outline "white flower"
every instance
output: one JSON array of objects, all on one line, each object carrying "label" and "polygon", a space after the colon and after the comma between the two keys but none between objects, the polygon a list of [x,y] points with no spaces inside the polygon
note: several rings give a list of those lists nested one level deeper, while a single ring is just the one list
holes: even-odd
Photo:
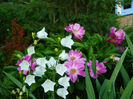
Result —
[{"label": "white flower", "polygon": [[45,57],[43,58],[38,58],[36,61],[38,66],[39,65],[45,67],[46,67],[46,65],[47,61]]},{"label": "white flower", "polygon": [[31,55],[35,53],[35,51],[34,46],[30,46],[29,48],[28,46],[27,52],[28,50],[28,55]]},{"label": "white flower", "polygon": [[35,76],[42,77],[42,74],[43,76],[46,70],[45,67],[39,66],[40,67],[36,67],[34,72],[33,73]]},{"label": "white flower", "polygon": [[67,69],[64,64],[58,64],[56,67],[56,71],[59,75],[63,76],[63,75],[67,70]]},{"label": "white flower", "polygon": [[61,45],[65,47],[67,47],[71,49],[71,47],[74,43],[75,42],[71,39],[72,37],[72,35],[68,35],[70,36],[66,36],[66,37],[61,39]]},{"label": "white flower", "polygon": [[69,82],[70,78],[66,76],[65,77],[61,77],[58,81],[59,84],[63,86],[63,87],[67,89],[68,87],[69,86],[70,86]]},{"label": "white flower", "polygon": [[52,80],[47,79],[42,85],[42,86],[44,89],[44,91],[45,93],[49,91],[54,91],[54,88],[55,82],[50,81]]},{"label": "white flower", "polygon": [[25,60],[23,60],[19,65],[21,68],[21,70],[28,70],[29,68],[29,64],[30,66],[29,62],[28,62]]},{"label": "white flower", "polygon": [[33,83],[35,83],[35,76],[33,75],[27,75],[26,77],[25,84],[26,82],[29,86]]},{"label": "white flower", "polygon": [[47,63],[47,64],[50,69],[53,65],[55,68],[56,64],[56,61],[52,56]]},{"label": "white flower", "polygon": [[60,53],[59,58],[63,61],[67,59],[68,59],[68,54],[67,52],[66,54],[64,49],[61,54]]},{"label": "white flower", "polygon": [[48,35],[46,31],[45,33],[45,26],[41,31],[37,32],[37,37],[41,39],[45,38],[49,38],[46,36]]},{"label": "white flower", "polygon": [[68,95],[68,91],[64,88],[60,88],[58,89],[57,90],[57,95],[65,99],[66,99],[66,95]]}]

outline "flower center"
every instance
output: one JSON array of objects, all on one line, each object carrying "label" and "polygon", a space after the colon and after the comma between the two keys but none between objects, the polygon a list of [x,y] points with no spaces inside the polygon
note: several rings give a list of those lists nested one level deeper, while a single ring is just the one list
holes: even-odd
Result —
[{"label": "flower center", "polygon": [[115,39],[112,39],[112,42],[115,42]]},{"label": "flower center", "polygon": [[78,31],[75,29],[72,31],[75,33]]},{"label": "flower center", "polygon": [[72,61],[76,59],[75,57],[71,57],[71,59]]},{"label": "flower center", "polygon": [[76,72],[76,69],[71,69],[70,73],[71,72],[73,74],[77,73]]}]

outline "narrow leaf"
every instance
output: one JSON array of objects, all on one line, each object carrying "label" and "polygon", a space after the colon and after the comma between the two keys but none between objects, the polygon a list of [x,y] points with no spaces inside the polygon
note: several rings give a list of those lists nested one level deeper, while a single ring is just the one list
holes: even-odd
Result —
[{"label": "narrow leaf", "polygon": [[90,77],[88,71],[87,65],[86,64],[85,71],[85,76],[86,74],[85,78],[86,88],[88,99],[95,99],[95,95],[92,83],[90,79]]},{"label": "narrow leaf", "polygon": [[133,45],[129,37],[127,36],[129,35],[126,35],[126,39],[129,47],[132,55],[133,55]]},{"label": "narrow leaf", "polygon": [[122,95],[120,99],[130,99],[131,94],[133,90],[133,77],[129,82]]}]

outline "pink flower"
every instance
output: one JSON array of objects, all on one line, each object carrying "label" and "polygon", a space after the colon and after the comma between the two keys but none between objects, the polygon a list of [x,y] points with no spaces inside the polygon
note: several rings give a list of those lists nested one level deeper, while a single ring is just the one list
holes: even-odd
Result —
[{"label": "pink flower", "polygon": [[121,29],[120,29],[116,31],[116,29],[117,28],[114,27],[110,28],[110,32],[107,37],[108,41],[108,42],[113,43],[118,45],[119,44],[125,39],[125,32]]},{"label": "pink flower", "polygon": [[75,40],[76,39],[80,39],[84,37],[82,36],[86,33],[85,32],[84,28],[79,25],[80,24],[75,23],[74,25],[72,24],[68,26],[65,27],[65,30],[68,32],[72,32],[74,35]]},{"label": "pink flower", "polygon": [[[29,70],[25,71],[27,70],[24,70],[23,73],[25,75],[27,75],[28,71],[30,74],[30,67]],[[19,72],[20,74],[21,72],[21,67],[18,67],[17,69]]]},{"label": "pink flower", "polygon": [[121,59],[118,57],[114,57],[114,61],[119,61]]},{"label": "pink flower", "polygon": [[66,74],[68,75],[73,83],[75,83],[78,77],[78,75],[79,75],[83,77],[85,77],[85,72],[83,71],[85,67],[83,66],[85,65],[78,63],[80,62],[74,61],[76,62],[70,61],[69,64],[65,64],[65,65],[67,68]]},{"label": "pink flower", "polygon": [[[96,76],[99,77],[99,74],[105,73],[107,70],[106,69],[106,65],[105,67],[103,62],[99,63],[97,59],[96,61]],[[88,68],[89,66],[89,73],[91,77],[95,79],[96,78],[93,72],[92,67],[92,63],[91,59],[88,63],[87,61]]]},{"label": "pink flower", "polygon": [[31,58],[31,56],[27,55],[25,56],[23,56],[23,60],[25,60],[29,62]]},{"label": "pink flower", "polygon": [[17,65],[19,65],[22,61],[23,60],[18,60],[16,64]]},{"label": "pink flower", "polygon": [[82,52],[81,52],[77,50],[70,50],[68,54],[68,58],[69,56],[68,61],[72,61],[79,60],[77,61],[84,64],[86,59],[84,58],[82,58]]}]

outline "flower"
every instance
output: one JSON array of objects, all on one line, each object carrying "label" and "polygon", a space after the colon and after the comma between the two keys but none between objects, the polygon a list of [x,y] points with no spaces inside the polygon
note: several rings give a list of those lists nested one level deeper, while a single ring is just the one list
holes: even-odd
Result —
[{"label": "flower", "polygon": [[121,59],[118,57],[114,57],[114,61],[119,61]]},{"label": "flower", "polygon": [[37,32],[37,37],[40,39],[48,38],[47,35],[48,35],[46,31],[45,33],[45,26],[41,31]]},{"label": "flower", "polygon": [[27,75],[26,77],[25,84],[26,82],[29,86],[33,83],[35,83],[35,76],[33,75]]},{"label": "flower", "polygon": [[27,51],[29,56],[30,55],[31,55],[35,53],[34,46],[29,46],[31,47],[28,47]]},{"label": "flower", "polygon": [[56,67],[56,71],[59,75],[63,76],[64,74],[67,70],[67,69],[64,64],[58,64]]},{"label": "flower", "polygon": [[[105,73],[107,70],[106,69],[106,65],[105,67],[103,62],[99,63],[97,59],[96,61],[96,75],[98,78],[99,74]],[[91,59],[88,63],[87,61],[87,64],[89,68],[89,73],[91,77],[95,79],[96,78],[93,72],[92,67],[92,63]]]},{"label": "flower", "polygon": [[80,62],[84,64],[85,62],[85,58],[82,58],[82,52],[81,52],[77,50],[70,50],[68,54],[69,58],[68,59],[69,61],[73,61],[78,60],[78,62]]},{"label": "flower", "polygon": [[67,47],[71,49],[71,47],[74,43],[75,42],[71,39],[72,37],[70,34],[69,36],[65,36],[67,37],[61,39],[61,45],[65,47]]},{"label": "flower", "polygon": [[65,65],[67,68],[66,74],[68,75],[73,83],[75,83],[78,77],[78,75],[85,77],[85,72],[83,71],[84,67],[85,69],[84,64],[79,63],[78,61],[73,61],[75,62],[71,61],[69,63],[65,63]]},{"label": "flower", "polygon": [[74,35],[75,40],[76,39],[80,39],[84,37],[82,36],[86,33],[85,32],[84,28],[79,25],[80,24],[74,23],[76,24],[72,24],[70,25],[65,27],[65,30],[68,32],[72,32]]},{"label": "flower", "polygon": [[56,65],[56,61],[52,56],[47,63],[47,64],[49,68],[57,66]]},{"label": "flower", "polygon": [[120,28],[117,32],[116,29],[117,28],[113,27],[111,29],[110,27],[110,32],[107,37],[108,41],[108,42],[113,43],[118,45],[119,44],[125,39],[125,32],[121,29]]},{"label": "flower", "polygon": [[68,54],[64,52],[66,51],[64,49],[61,54],[60,53],[59,58],[63,61],[67,59],[68,59]]},{"label": "flower", "polygon": [[57,89],[57,95],[65,99],[66,99],[66,95],[68,95],[68,90],[67,92],[66,88],[61,88]]},{"label": "flower", "polygon": [[48,62],[45,57],[43,58],[38,58],[36,61],[38,66],[39,65],[43,67],[46,67],[47,62]]},{"label": "flower", "polygon": [[55,82],[50,81],[52,80],[47,79],[42,85],[42,86],[44,89],[44,91],[45,93],[49,91],[54,91]]},{"label": "flower", "polygon": [[58,83],[62,86],[67,89],[68,87],[69,86],[70,86],[69,82],[70,78],[66,76],[65,77],[61,77],[58,81]]},{"label": "flower", "polygon": [[46,70],[45,67],[39,66],[40,67],[36,67],[34,72],[33,73],[35,76],[42,77],[42,74],[43,76]]},{"label": "flower", "polygon": [[21,67],[21,70],[28,70],[29,68],[29,64],[30,66],[29,62],[28,62],[24,60],[18,65]]}]

